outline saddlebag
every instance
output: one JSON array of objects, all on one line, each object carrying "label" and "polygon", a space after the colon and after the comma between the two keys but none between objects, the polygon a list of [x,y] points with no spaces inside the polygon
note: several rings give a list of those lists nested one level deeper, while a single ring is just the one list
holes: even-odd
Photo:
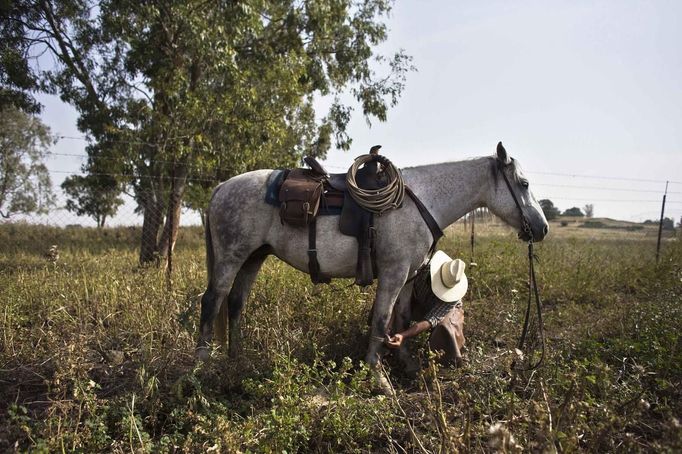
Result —
[{"label": "saddlebag", "polygon": [[282,222],[294,226],[307,226],[314,220],[318,213],[320,205],[320,201],[323,191],[323,183],[321,179],[318,175],[313,175],[308,169],[292,169],[288,174],[281,187],[279,193],[280,209],[280,217]]}]

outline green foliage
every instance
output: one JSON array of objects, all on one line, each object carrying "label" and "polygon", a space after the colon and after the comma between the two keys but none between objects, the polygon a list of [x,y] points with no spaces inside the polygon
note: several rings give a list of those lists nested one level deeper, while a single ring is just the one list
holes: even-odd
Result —
[{"label": "green foliage", "polygon": [[10,19],[24,14],[25,2],[0,0],[0,113],[11,108],[34,114],[39,113],[41,107],[33,97],[32,92],[37,90],[39,85],[38,77],[32,69],[26,56],[30,54],[29,50],[32,43],[31,37],[26,36],[22,22]]},{"label": "green foliage", "polygon": [[[665,230],[674,230],[674,221],[672,218],[664,217],[662,221],[662,229]],[[647,220],[643,222],[646,225],[656,224],[657,226],[660,222],[661,221],[653,220]]]},{"label": "green foliage", "polygon": [[[66,229],[7,224],[0,228],[0,284],[0,384],[0,450],[13,450],[52,452],[151,451],[286,452],[420,452],[482,451],[499,442],[509,451],[672,452],[680,450],[682,402],[682,354],[679,327],[682,322],[682,246],[676,241],[664,240],[660,265],[654,264],[655,240],[636,232],[610,231],[608,240],[555,235],[536,245],[538,278],[543,296],[547,349],[544,366],[536,371],[509,373],[523,318],[526,293],[525,250],[512,231],[488,235],[480,228],[476,249],[478,266],[467,269],[470,287],[465,302],[468,363],[461,369],[439,369],[426,359],[427,368],[415,379],[403,376],[396,364],[390,376],[398,392],[396,399],[373,395],[363,359],[367,343],[367,319],[374,295],[335,280],[333,286],[312,286],[307,277],[275,259],[267,260],[242,315],[243,347],[238,359],[230,359],[219,346],[206,363],[196,364],[191,357],[196,339],[200,295],[205,284],[202,230],[185,228],[175,258],[174,290],[168,293],[161,270],[135,267],[138,228]],[[468,250],[469,235],[450,230],[439,246],[454,257]],[[45,250],[55,243],[61,253],[55,264],[43,257]],[[425,337],[412,346],[424,358]]]},{"label": "green foliage", "polygon": [[539,203],[547,220],[552,220],[557,218],[560,214],[559,209],[555,206],[551,200],[547,199],[541,199]]},{"label": "green foliage", "polygon": [[564,211],[561,215],[562,216],[569,216],[582,217],[586,215],[581,211],[581,209],[577,207],[573,207]]},{"label": "green foliage", "polygon": [[49,129],[38,118],[14,108],[5,108],[0,111],[0,216],[7,218],[14,214],[43,213],[53,204],[54,200],[49,173],[43,162],[50,146],[55,142],[55,138],[51,136]]},{"label": "green foliage", "polygon": [[97,223],[98,227],[103,227],[108,217],[115,215],[118,208],[124,201],[119,197],[120,191],[120,187],[116,180],[109,176],[91,175],[81,176],[75,175],[66,178],[61,186],[68,198],[65,207],[68,211],[75,212],[78,216],[87,215],[93,218]]},{"label": "green foliage", "polygon": [[[345,133],[353,109],[339,100],[349,92],[367,120],[385,120],[388,108],[396,104],[405,84],[406,73],[412,69],[411,59],[401,51],[390,57],[375,54],[376,47],[388,37],[384,20],[391,8],[390,0],[337,1],[271,1],[219,2],[158,0],[150,2],[64,0],[39,2],[23,1],[9,12],[16,36],[23,36],[33,52],[51,52],[58,65],[40,74],[45,87],[79,110],[79,128],[92,140],[87,152],[92,157],[83,170],[94,174],[103,165],[121,177],[123,184],[132,186],[151,231],[148,236],[155,239],[163,219],[151,219],[161,212],[178,213],[187,187],[197,185],[188,204],[196,207],[197,196],[208,191],[205,180],[223,180],[252,169],[295,165],[304,153],[324,157],[334,138],[338,148],[348,149],[352,139]],[[315,112],[312,101],[318,96],[333,98],[328,112]],[[172,225],[179,225],[170,215],[161,238],[167,238]]]},{"label": "green foliage", "polygon": [[620,230],[635,231],[643,230],[645,226],[641,225],[610,225],[598,220],[588,220],[578,227],[585,228],[610,229]]}]

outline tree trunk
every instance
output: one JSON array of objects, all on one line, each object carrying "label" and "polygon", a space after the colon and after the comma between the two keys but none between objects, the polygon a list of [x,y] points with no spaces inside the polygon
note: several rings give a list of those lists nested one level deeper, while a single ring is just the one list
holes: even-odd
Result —
[{"label": "tree trunk", "polygon": [[169,241],[170,243],[170,251],[173,251],[178,236],[182,204],[182,199],[186,187],[188,172],[188,167],[185,163],[176,165],[173,174],[172,187],[169,199],[166,220],[159,244],[159,255],[163,260],[164,269],[168,264]]},{"label": "tree trunk", "polygon": [[140,197],[142,207],[144,211],[139,261],[141,265],[147,265],[153,263],[158,263],[158,258],[157,240],[159,230],[163,221],[163,203],[162,192],[157,189],[147,188]]}]

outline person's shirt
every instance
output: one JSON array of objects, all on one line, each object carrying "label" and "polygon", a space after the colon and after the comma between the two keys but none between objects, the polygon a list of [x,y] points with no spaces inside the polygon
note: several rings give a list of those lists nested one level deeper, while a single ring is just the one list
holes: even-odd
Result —
[{"label": "person's shirt", "polygon": [[445,302],[439,299],[433,292],[431,288],[431,280],[428,266],[421,269],[415,278],[413,290],[413,305],[417,306],[418,313],[427,313],[421,319],[429,322],[432,329],[445,318],[447,314],[456,307],[461,307],[463,301],[459,300],[454,302]]},{"label": "person's shirt", "polygon": [[453,302],[446,302],[439,300],[427,314],[424,319],[429,322],[433,329],[437,324],[441,322],[448,313],[455,308],[462,305],[461,300]]}]

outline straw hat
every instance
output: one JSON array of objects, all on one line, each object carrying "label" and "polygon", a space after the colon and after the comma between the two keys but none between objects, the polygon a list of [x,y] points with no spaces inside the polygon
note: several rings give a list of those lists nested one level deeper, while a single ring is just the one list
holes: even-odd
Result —
[{"label": "straw hat", "polygon": [[468,286],[468,281],[464,272],[465,268],[465,263],[459,259],[452,259],[442,251],[438,250],[433,256],[430,262],[430,267],[431,285],[433,293],[441,300],[445,302],[454,302],[460,300],[466,293]]}]

